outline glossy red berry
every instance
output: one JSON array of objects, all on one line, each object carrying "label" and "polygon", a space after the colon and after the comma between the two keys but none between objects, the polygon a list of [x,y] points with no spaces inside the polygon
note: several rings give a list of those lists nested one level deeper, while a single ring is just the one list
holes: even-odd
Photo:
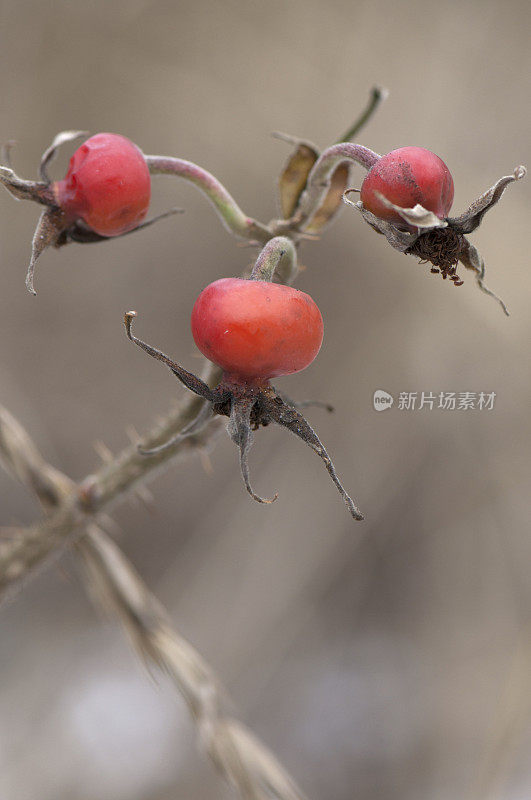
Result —
[{"label": "glossy red berry", "polygon": [[55,200],[68,219],[81,219],[94,231],[103,236],[117,236],[135,228],[144,220],[149,206],[151,190],[150,174],[143,154],[135,144],[123,136],[110,133],[101,133],[91,137],[80,146],[71,158],[68,171],[64,179],[52,184]]},{"label": "glossy red berry", "polygon": [[318,307],[309,295],[293,288],[265,281],[227,278],[216,281],[205,288],[199,296],[192,311],[191,324],[194,339],[201,352],[234,379],[249,383],[262,383],[271,378],[294,373],[304,369],[314,360],[321,346],[323,335],[323,321]]},{"label": "glossy red berry", "polygon": [[394,150],[380,158],[369,171],[362,184],[360,197],[364,207],[377,217],[404,226],[404,221],[395,210],[386,206],[376,193],[380,193],[390,202],[403,208],[411,208],[418,204],[442,218],[447,216],[452,205],[454,194],[454,186],[451,174],[444,162],[432,152],[420,147],[409,146]]}]

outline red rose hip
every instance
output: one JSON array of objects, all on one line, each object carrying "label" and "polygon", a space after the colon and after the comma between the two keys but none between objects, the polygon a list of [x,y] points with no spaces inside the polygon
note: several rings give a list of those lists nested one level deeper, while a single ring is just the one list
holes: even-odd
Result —
[{"label": "red rose hip", "polygon": [[143,154],[135,144],[123,136],[110,133],[101,133],[91,137],[78,148],[71,158],[68,171],[64,179],[54,183],[52,187],[57,204],[69,219],[74,220],[80,218],[95,232],[103,236],[117,236],[134,229],[144,220],[149,206],[151,190],[150,174]]},{"label": "red rose hip", "polygon": [[262,383],[271,378],[294,373],[304,369],[313,361],[320,349],[323,337],[323,321],[318,307],[309,295],[293,288],[265,281],[227,278],[216,281],[205,288],[199,296],[192,311],[191,324],[194,339],[201,352],[234,379],[248,383]]},{"label": "red rose hip", "polygon": [[146,456],[155,456],[163,450],[172,447],[184,437],[199,434],[214,414],[229,417],[227,432],[239,449],[241,474],[248,493],[258,503],[272,503],[278,495],[267,499],[256,494],[250,482],[248,456],[253,440],[253,431],[274,422],[285,428],[305,442],[321,459],[353,518],[360,521],[363,516],[340,482],[330,457],[316,433],[297,408],[312,403],[295,403],[276,391],[268,379],[297,372],[311,364],[320,349],[323,336],[323,321],[316,303],[305,293],[285,285],[272,282],[275,271],[285,257],[296,264],[295,244],[285,237],[280,236],[271,238],[259,254],[249,279],[229,278],[217,280],[202,291],[192,309],[191,326],[194,339],[201,352],[224,371],[214,389],[157,349],[133,335],[132,326],[136,311],[126,312],[124,321],[128,338],[151,356],[165,364],[186,387],[204,400],[196,418],[165,443],[149,449],[139,448]]},{"label": "red rose hip", "polygon": [[394,209],[387,207],[377,195],[379,193],[392,203],[403,208],[411,208],[418,204],[442,218],[447,216],[452,205],[454,193],[453,179],[445,163],[431,151],[419,147],[409,146],[394,150],[380,158],[369,171],[362,184],[360,197],[364,207],[379,218],[404,226],[404,221]]}]

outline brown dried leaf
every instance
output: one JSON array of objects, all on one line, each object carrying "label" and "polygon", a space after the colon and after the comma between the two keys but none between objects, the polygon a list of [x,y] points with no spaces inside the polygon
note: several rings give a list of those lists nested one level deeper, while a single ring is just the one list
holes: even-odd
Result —
[{"label": "brown dried leaf", "polygon": [[306,186],[308,176],[319,155],[317,149],[308,143],[299,142],[294,152],[289,158],[279,178],[279,190],[281,214],[284,219],[289,219],[294,213],[298,205],[299,200]]},{"label": "brown dried leaf", "polygon": [[344,161],[336,169],[332,176],[329,189],[321,205],[308,226],[305,230],[306,233],[318,234],[333,218],[339,209],[342,203],[342,199],[348,183],[350,165]]}]

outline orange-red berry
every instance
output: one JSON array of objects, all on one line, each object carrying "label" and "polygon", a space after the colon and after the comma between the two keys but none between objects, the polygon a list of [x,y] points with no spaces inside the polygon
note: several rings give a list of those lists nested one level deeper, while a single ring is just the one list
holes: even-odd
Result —
[{"label": "orange-red berry", "polygon": [[309,365],[320,351],[323,335],[323,319],[317,306],[309,295],[293,288],[265,281],[227,278],[218,280],[206,287],[199,296],[192,311],[191,324],[194,340],[202,353],[221,368],[234,380],[246,383],[263,383],[270,378],[296,373]]},{"label": "orange-red berry", "polygon": [[377,195],[379,193],[392,203],[403,208],[412,208],[418,203],[441,218],[447,217],[452,205],[454,194],[454,186],[451,174],[444,162],[432,152],[420,147],[409,146],[394,150],[380,158],[369,171],[362,184],[360,197],[364,207],[378,217],[388,221],[403,225],[403,220],[395,210],[387,207]]}]

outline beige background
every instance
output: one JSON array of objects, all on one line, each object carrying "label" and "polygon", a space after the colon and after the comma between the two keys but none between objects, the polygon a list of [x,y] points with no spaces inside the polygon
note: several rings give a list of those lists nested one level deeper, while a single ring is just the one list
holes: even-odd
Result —
[{"label": "beige background", "polygon": [[[318,360],[303,374],[278,382],[291,396],[324,398],[337,406],[335,416],[313,410],[309,415],[335,459],[338,471],[368,517],[361,526],[352,523],[317,458],[283,430],[259,432],[251,460],[257,491],[281,493],[273,508],[253,504],[242,490],[235,447],[223,436],[210,454],[211,474],[198,457],[172,468],[153,483],[154,508],[125,504],[114,513],[122,546],[171,612],[174,622],[213,665],[234,701],[236,712],[272,747],[312,800],[525,798],[531,794],[530,744],[529,415],[530,180],[512,187],[473,238],[488,262],[488,282],[510,305],[510,319],[467,278],[457,290],[390,248],[348,208],[317,244],[304,244],[299,286],[315,296],[325,319],[325,342]],[[147,151],[190,158],[216,173],[248,213],[265,221],[276,215],[275,181],[288,149],[268,134],[278,129],[327,145],[341,133],[364,105],[371,84],[388,86],[390,99],[358,139],[381,153],[409,143],[432,148],[453,169],[456,212],[518,163],[530,163],[530,16],[528,2],[306,1],[51,2],[4,0],[1,6],[0,140],[17,138],[16,170],[35,177],[39,155],[59,129],[123,132]],[[96,467],[95,440],[116,451],[125,445],[127,424],[142,432],[182,391],[165,371],[126,342],[120,320],[125,309],[139,310],[138,333],[192,369],[199,364],[187,322],[194,299],[208,281],[241,272],[253,253],[235,246],[202,196],[179,180],[155,178],[153,210],[182,204],[185,215],[120,241],[45,253],[38,267],[36,299],[25,293],[24,277],[37,207],[0,195],[0,401],[22,420],[52,463],[78,479]],[[98,619],[84,593],[73,559],[65,557],[26,586],[0,618],[0,796],[6,800],[118,800],[215,799],[232,796],[198,750],[187,712],[164,681],[152,683],[132,656],[117,626]],[[373,411],[372,392],[379,387],[388,391],[495,391],[493,412]],[[39,511],[26,491],[0,472],[0,524],[30,523]],[[61,176],[67,153],[54,169]]]}]

